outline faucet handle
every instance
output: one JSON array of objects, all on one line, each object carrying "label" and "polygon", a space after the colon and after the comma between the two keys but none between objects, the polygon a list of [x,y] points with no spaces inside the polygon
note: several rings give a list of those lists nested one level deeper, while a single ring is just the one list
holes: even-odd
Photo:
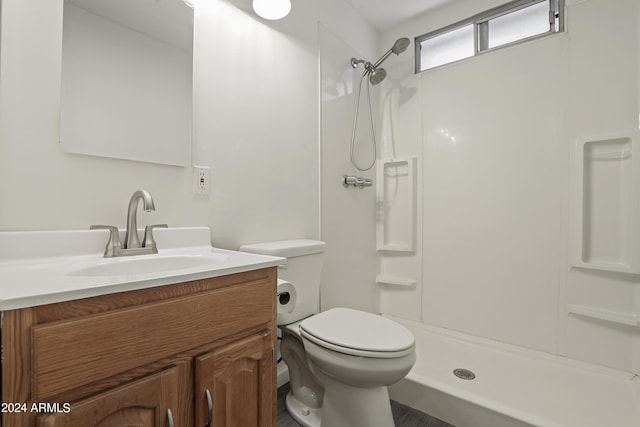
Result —
[{"label": "faucet handle", "polygon": [[105,248],[104,257],[112,257],[117,256],[117,252],[121,250],[121,243],[119,234],[119,230],[117,227],[108,225],[91,225],[89,230],[101,229],[105,229],[110,231],[110,236]]},{"label": "faucet handle", "polygon": [[143,248],[152,248],[152,253],[157,253],[157,246],[153,236],[153,228],[168,228],[168,224],[156,224],[152,225],[146,225],[143,240]]}]

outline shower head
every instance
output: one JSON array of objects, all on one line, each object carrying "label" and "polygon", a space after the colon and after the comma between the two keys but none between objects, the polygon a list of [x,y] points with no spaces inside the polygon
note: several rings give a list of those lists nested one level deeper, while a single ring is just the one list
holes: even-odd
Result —
[{"label": "shower head", "polygon": [[383,68],[376,68],[371,70],[369,80],[372,85],[376,85],[383,81],[385,78],[387,73],[386,72]]},{"label": "shower head", "polygon": [[394,44],[391,49],[389,49],[374,65],[373,63],[373,68],[377,68],[381,64],[393,53],[398,55],[406,50],[410,43],[410,40],[407,38],[399,38]]},{"label": "shower head", "polygon": [[410,43],[409,39],[405,37],[406,38],[401,38],[396,41],[391,49],[394,54],[398,55],[406,50]]},{"label": "shower head", "polygon": [[378,68],[374,67],[371,63],[367,61],[364,65],[365,70],[361,78],[363,78],[369,75],[369,80],[372,85],[376,85],[383,81],[386,76],[386,72],[383,68],[379,67]]}]

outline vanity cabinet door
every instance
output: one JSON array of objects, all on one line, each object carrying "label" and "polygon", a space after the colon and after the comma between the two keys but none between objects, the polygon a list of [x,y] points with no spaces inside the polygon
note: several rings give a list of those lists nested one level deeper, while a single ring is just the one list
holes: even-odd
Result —
[{"label": "vanity cabinet door", "polygon": [[72,427],[85,426],[108,427],[125,426],[148,427],[171,427],[179,425],[176,417],[178,398],[178,374],[176,368],[171,368],[78,402],[72,402],[69,411],[38,416],[37,423],[38,427]]},{"label": "vanity cabinet door", "polygon": [[250,336],[200,356],[195,361],[196,425],[210,427],[242,426],[247,427],[276,427],[275,404],[274,364],[272,353],[272,343],[269,332]]}]

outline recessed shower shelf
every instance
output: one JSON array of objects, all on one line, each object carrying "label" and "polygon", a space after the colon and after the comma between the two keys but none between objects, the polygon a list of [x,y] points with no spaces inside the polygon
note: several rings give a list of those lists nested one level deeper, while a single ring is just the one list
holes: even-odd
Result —
[{"label": "recessed shower shelf", "polygon": [[377,174],[378,178],[377,193],[378,207],[377,230],[377,250],[393,252],[411,252],[415,251],[416,205],[416,180],[417,158],[413,157],[383,160],[379,162]]},{"label": "recessed shower shelf", "polygon": [[575,315],[587,317],[602,320],[613,323],[621,324],[640,328],[640,316],[633,313],[623,313],[580,305],[568,304],[567,307],[568,312]]},{"label": "recessed shower shelf", "polygon": [[589,155],[589,158],[595,160],[609,160],[624,159],[631,156],[631,150],[624,150],[622,151],[617,151],[601,153],[593,153]]},{"label": "recessed shower shelf", "polygon": [[573,166],[573,178],[571,196],[572,222],[571,238],[572,266],[582,268],[628,273],[640,274],[640,186],[635,185],[640,178],[640,156],[637,145],[640,140],[640,134],[636,129],[613,134],[585,137],[576,140],[572,150]]}]

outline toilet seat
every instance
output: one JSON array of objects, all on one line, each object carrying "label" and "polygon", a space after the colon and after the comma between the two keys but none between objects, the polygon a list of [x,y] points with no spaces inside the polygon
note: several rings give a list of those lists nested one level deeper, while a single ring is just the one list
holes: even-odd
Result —
[{"label": "toilet seat", "polygon": [[349,355],[373,358],[397,358],[405,356],[414,351],[415,340],[413,334],[401,325],[381,316],[361,311],[343,308],[334,308],[308,318],[300,323],[299,330],[302,337],[324,348]]}]

